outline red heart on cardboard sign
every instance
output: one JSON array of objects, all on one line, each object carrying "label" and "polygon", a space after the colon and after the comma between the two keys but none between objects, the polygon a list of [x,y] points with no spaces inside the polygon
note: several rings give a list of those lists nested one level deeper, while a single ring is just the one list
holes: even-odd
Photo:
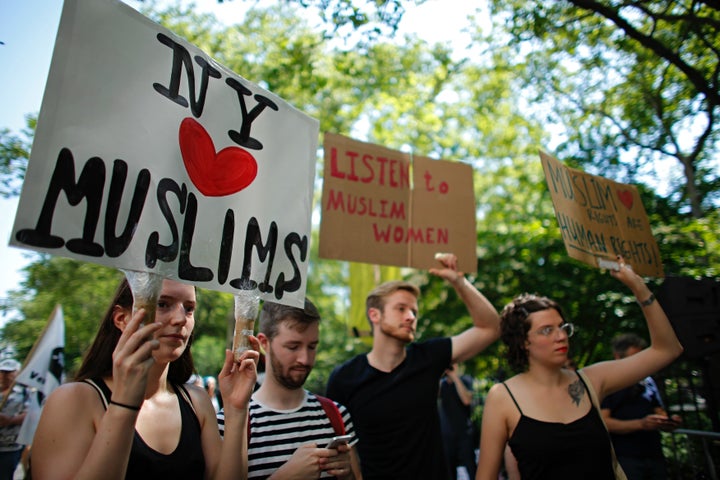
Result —
[{"label": "red heart on cardboard sign", "polygon": [[224,148],[220,152],[216,152],[214,144],[210,136],[201,124],[194,119],[189,117],[182,120],[179,131],[179,141],[180,149],[186,170],[192,182],[204,196],[225,196],[239,192],[251,184],[257,176],[257,162],[251,154],[242,148],[233,146]]},{"label": "red heart on cardboard sign", "polygon": [[622,204],[625,205],[628,210],[631,210],[634,202],[633,193],[629,190],[617,190],[617,195]]}]

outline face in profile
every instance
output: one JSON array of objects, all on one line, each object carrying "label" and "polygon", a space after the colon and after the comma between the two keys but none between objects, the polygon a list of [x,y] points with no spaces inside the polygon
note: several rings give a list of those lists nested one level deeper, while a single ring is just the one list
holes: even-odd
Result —
[{"label": "face in profile", "polygon": [[382,311],[375,309],[371,309],[371,319],[374,318],[383,334],[407,343],[414,341],[417,324],[417,319],[418,309],[417,298],[410,292],[403,290],[398,290],[386,298]]}]

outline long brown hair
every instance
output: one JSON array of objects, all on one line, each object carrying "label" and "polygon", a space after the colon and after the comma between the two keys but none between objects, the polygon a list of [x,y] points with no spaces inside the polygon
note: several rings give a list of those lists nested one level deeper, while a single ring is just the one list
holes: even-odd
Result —
[{"label": "long brown hair", "polygon": [[[98,331],[92,344],[88,350],[80,367],[75,377],[76,381],[94,378],[112,376],[113,366],[112,355],[122,333],[114,324],[113,313],[116,306],[129,310],[132,310],[133,300],[132,292],[127,279],[123,279],[120,283],[99,327]],[[186,382],[194,371],[194,365],[191,350],[193,335],[191,335],[183,354],[176,360],[170,363],[168,375],[168,381],[177,384]]]}]

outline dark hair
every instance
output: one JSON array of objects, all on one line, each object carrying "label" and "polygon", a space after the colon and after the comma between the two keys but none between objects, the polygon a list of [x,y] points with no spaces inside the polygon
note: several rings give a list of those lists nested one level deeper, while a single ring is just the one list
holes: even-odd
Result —
[{"label": "dark hair", "polygon": [[280,323],[287,321],[292,321],[306,326],[315,322],[319,322],[321,318],[316,306],[306,297],[303,308],[295,307],[276,303],[269,301],[264,302],[259,318],[259,323],[258,332],[262,333],[272,340],[278,333]]},{"label": "dark hair", "polygon": [[366,315],[370,324],[371,330],[373,326],[368,313],[371,308],[375,308],[381,311],[383,311],[386,302],[386,298],[398,291],[406,291],[412,294],[417,299],[420,295],[420,291],[417,286],[409,282],[398,280],[394,281],[389,281],[381,284],[371,291],[366,298]]},{"label": "dark hair", "polygon": [[620,334],[614,337],[611,342],[613,353],[619,356],[624,357],[628,349],[632,347],[643,349],[647,347],[647,342],[639,336],[633,333],[627,333],[623,334]]},{"label": "dark hair", "polygon": [[508,346],[506,356],[511,367],[517,371],[525,371],[529,365],[528,355],[525,344],[531,323],[528,319],[529,315],[535,312],[554,308],[564,320],[564,315],[558,303],[548,298],[526,293],[518,296],[503,308],[501,315],[501,339]]},{"label": "dark hair", "polygon": [[[87,352],[75,377],[76,381],[100,377],[112,376],[113,366],[112,355],[122,333],[114,324],[113,314],[116,306],[132,311],[133,295],[127,279],[122,279],[104,316],[94,340]],[[190,377],[194,370],[194,364],[190,348],[192,344],[193,335],[191,335],[183,354],[176,360],[170,363],[168,375],[169,382],[177,384],[185,383]]]}]

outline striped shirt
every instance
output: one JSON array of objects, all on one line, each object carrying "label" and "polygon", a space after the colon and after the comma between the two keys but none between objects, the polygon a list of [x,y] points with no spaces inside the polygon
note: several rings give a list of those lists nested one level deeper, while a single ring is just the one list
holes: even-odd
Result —
[{"label": "striped shirt", "polygon": [[[248,479],[265,479],[286,463],[299,446],[309,443],[316,443],[318,447],[324,447],[336,434],[322,406],[315,396],[306,390],[304,400],[299,407],[291,410],[276,410],[259,403],[253,394],[250,403],[250,439],[248,451]],[[345,407],[336,403],[342,416],[347,434],[356,435],[350,415]],[[224,412],[222,409],[217,416],[221,435],[224,435]],[[333,478],[324,472],[320,478]],[[358,439],[354,437],[350,444],[355,445]]]}]

